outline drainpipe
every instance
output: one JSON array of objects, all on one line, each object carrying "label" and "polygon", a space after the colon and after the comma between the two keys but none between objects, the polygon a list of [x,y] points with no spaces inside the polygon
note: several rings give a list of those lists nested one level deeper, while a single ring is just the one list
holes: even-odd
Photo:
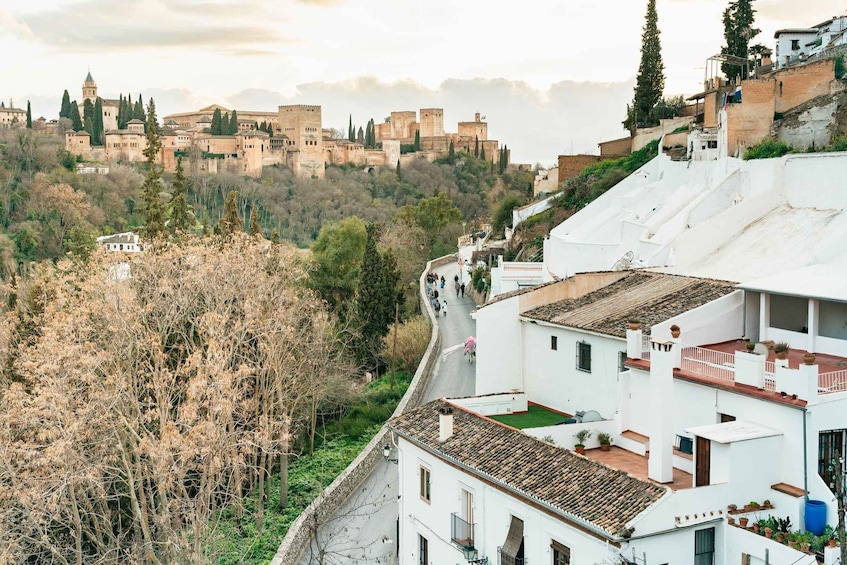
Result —
[{"label": "drainpipe", "polygon": [[803,431],[803,464],[804,486],[804,500],[809,501],[808,486],[808,465],[807,461],[808,457],[807,452],[807,407],[802,407]]},{"label": "drainpipe", "polygon": [[743,297],[743,301],[742,324],[742,338],[746,338],[746,332],[747,310],[747,291],[742,289]]}]

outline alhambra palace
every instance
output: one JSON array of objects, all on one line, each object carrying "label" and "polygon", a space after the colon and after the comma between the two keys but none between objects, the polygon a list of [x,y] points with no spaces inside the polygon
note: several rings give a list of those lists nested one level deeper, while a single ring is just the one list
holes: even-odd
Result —
[{"label": "alhambra palace", "polygon": [[[473,121],[458,123],[458,133],[446,133],[444,127],[443,108],[430,108],[413,111],[392,112],[386,122],[374,126],[375,139],[380,148],[372,149],[359,142],[333,138],[332,130],[322,128],[321,105],[284,105],[274,112],[227,109],[217,104],[195,111],[164,116],[159,132],[162,142],[159,160],[166,171],[174,171],[178,158],[182,158],[187,171],[215,173],[223,171],[260,178],[264,166],[286,165],[298,176],[309,178],[324,178],[326,164],[395,168],[399,162],[402,167],[417,159],[432,161],[448,153],[452,144],[455,150],[473,151],[476,147],[497,166],[501,153],[498,140],[488,140],[488,127],[477,112]],[[135,162],[145,160],[143,153],[146,146],[145,122],[138,119],[128,121],[125,129],[118,129],[117,116],[118,100],[100,98],[103,111],[104,143],[102,147],[92,146],[87,131],[72,131],[65,134],[66,149],[86,160]],[[237,132],[233,135],[211,135],[212,117],[217,109],[222,115],[237,112]],[[96,102],[98,97],[97,85],[89,71],[82,88],[82,100]],[[418,137],[420,150],[402,154],[401,145],[412,145]],[[273,135],[259,129],[259,123],[269,124]]]}]

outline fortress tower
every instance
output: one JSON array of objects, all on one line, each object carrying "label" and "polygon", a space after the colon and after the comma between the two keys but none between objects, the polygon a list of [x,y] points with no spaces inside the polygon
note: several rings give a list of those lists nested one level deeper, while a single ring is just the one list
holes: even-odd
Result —
[{"label": "fortress tower", "polygon": [[323,148],[321,106],[307,105],[290,105],[279,107],[279,123],[282,134],[286,137],[284,146],[288,155],[287,162],[291,168],[298,176],[324,178],[325,166]]},{"label": "fortress tower", "polygon": [[83,84],[82,91],[82,101],[83,105],[86,100],[90,100],[94,104],[96,101],[98,96],[97,91],[97,86],[89,70],[87,75]]},{"label": "fortress tower", "polygon": [[443,109],[439,108],[420,109],[420,138],[435,137],[444,137],[443,114]]}]

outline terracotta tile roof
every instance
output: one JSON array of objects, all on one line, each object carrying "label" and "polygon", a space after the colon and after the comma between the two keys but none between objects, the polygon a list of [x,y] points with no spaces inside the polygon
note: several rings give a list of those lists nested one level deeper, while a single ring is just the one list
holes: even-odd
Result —
[{"label": "terracotta tile roof", "polygon": [[648,333],[652,326],[736,291],[735,283],[730,282],[644,271],[633,271],[620,280],[575,299],[567,299],[541,306],[523,313],[523,317],[570,327],[583,329],[614,336],[626,337],[627,320],[634,318],[640,319],[644,333]]},{"label": "terracotta tile roof", "polygon": [[[632,520],[670,491],[666,487],[636,478],[622,471],[611,468],[565,449],[537,439],[443,400],[436,400],[389,420],[388,426],[401,436],[447,460],[458,462],[474,470],[479,476],[519,492],[528,500],[545,503],[576,523],[580,520],[615,536]],[[439,442],[439,407],[452,406],[454,417],[454,435],[443,443]]]}]

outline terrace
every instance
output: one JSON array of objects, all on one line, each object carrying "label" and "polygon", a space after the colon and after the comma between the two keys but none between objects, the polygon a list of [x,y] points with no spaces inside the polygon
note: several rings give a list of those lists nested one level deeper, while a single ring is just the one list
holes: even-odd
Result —
[{"label": "terrace", "polygon": [[[744,340],[734,340],[700,347],[681,344],[679,372],[677,376],[684,377],[688,374],[726,385],[751,384],[742,380],[737,380],[737,364],[738,354],[748,355],[746,348],[748,342]],[[814,363],[817,367],[817,396],[847,391],[847,359],[833,355],[816,354]],[[766,350],[764,364],[764,377],[762,387],[753,386],[769,392],[783,392],[785,388],[777,385],[777,373],[780,366],[790,369],[799,370],[803,364],[804,350],[791,349],[787,359],[781,362],[777,360],[773,350]],[[642,337],[642,360],[650,361],[650,335]],[[802,391],[800,397],[810,401],[806,396],[813,396]]]},{"label": "terrace", "polygon": [[[589,449],[584,452],[586,457],[608,466],[625,472],[637,478],[653,482],[648,476],[648,457],[613,445],[608,452],[600,449]],[[673,482],[664,485],[675,491],[693,488],[693,479],[691,474],[675,467],[673,471]]]}]

